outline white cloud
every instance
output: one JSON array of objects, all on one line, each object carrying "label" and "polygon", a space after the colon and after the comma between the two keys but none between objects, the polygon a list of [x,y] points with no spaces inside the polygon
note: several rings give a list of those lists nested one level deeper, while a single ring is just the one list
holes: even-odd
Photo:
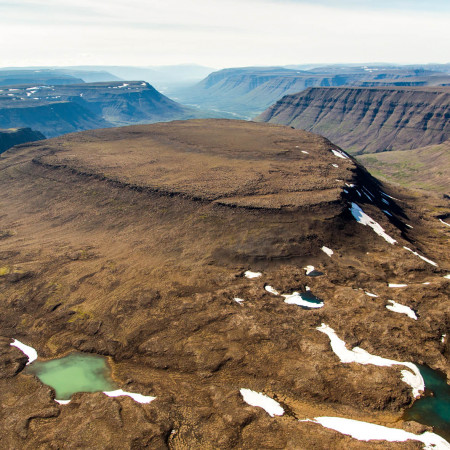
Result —
[{"label": "white cloud", "polygon": [[450,41],[450,13],[444,11],[440,13],[417,11],[343,9],[304,3],[248,0],[197,0],[193,1],[169,0],[88,1],[58,0],[24,0],[0,7],[0,38],[3,43],[0,52],[1,65],[88,64],[128,64],[141,65],[195,62],[217,67],[251,65],[267,65],[312,62],[353,62],[362,61],[421,62],[445,62]]}]

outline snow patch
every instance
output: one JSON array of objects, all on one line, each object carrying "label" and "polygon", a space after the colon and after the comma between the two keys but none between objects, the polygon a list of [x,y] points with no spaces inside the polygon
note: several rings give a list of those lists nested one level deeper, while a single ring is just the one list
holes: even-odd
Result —
[{"label": "snow patch", "polygon": [[68,400],[61,400],[55,399],[55,403],[56,402],[62,405],[66,405],[66,404],[70,403],[70,399]]},{"label": "snow patch", "polygon": [[315,328],[319,331],[328,335],[332,349],[339,358],[342,363],[348,363],[355,362],[361,364],[370,364],[378,366],[387,366],[400,365],[408,367],[409,370],[402,370],[402,380],[407,384],[412,387],[414,397],[418,397],[425,388],[425,384],[419,370],[415,364],[408,362],[400,362],[373,355],[372,355],[362,348],[355,347],[351,350],[347,349],[344,341],[339,338],[333,329],[326,324],[322,323],[319,327]]},{"label": "snow patch", "polygon": [[342,152],[334,149],[331,150],[334,155],[340,158],[345,159],[349,159],[349,157]]},{"label": "snow patch", "polygon": [[394,200],[400,200],[387,194],[383,192],[380,193],[386,197],[390,198]]},{"label": "snow patch", "polygon": [[417,321],[417,317],[414,311],[409,307],[398,303],[392,300],[387,300],[392,304],[390,305],[386,305],[387,309],[397,313],[405,314],[409,317]]},{"label": "snow patch", "polygon": [[266,285],[265,288],[266,291],[274,295],[280,295],[278,291],[273,288],[272,286],[268,285]]},{"label": "snow patch", "polygon": [[309,152],[302,150],[302,153],[307,154],[309,154]]},{"label": "snow patch", "polygon": [[[283,294],[281,295],[285,298],[284,302],[288,304],[293,304],[304,307],[313,308],[320,308],[324,306],[323,302],[318,303],[314,303],[304,299],[302,296],[302,294],[297,292],[293,292],[292,294]],[[311,290],[307,288],[307,291]]]},{"label": "snow patch", "polygon": [[445,275],[444,278],[449,279],[450,279],[450,273],[449,275]]},{"label": "snow patch", "polygon": [[438,265],[434,262],[427,258],[423,256],[422,256],[416,252],[409,248],[405,246],[403,248],[409,251],[423,260],[428,263],[432,265],[437,267]]},{"label": "snow patch", "polygon": [[37,359],[38,355],[37,356],[37,351],[32,347],[26,345],[19,341],[15,339],[14,339],[12,343],[9,345],[17,347],[20,350],[28,357],[28,361],[26,365],[30,364]]},{"label": "snow patch", "polygon": [[308,275],[314,271],[315,269],[315,267],[311,265],[309,265],[304,268],[305,272],[306,270],[306,275]]},{"label": "snow patch", "polygon": [[325,246],[324,246],[320,249],[324,252],[330,257],[334,254],[333,250],[332,250],[329,248]]},{"label": "snow patch", "polygon": [[409,440],[421,441],[425,445],[424,449],[429,450],[433,449],[438,450],[450,449],[450,445],[443,437],[431,432],[425,432],[419,435],[403,430],[351,419],[336,417],[317,417],[311,420],[309,419],[303,421],[317,423],[326,428],[332,429],[340,433],[351,436],[355,439],[363,441],[378,440],[385,440],[391,442],[403,442]]},{"label": "snow patch", "polygon": [[405,224],[408,228],[413,229],[413,226],[409,225],[410,224]]},{"label": "snow patch", "polygon": [[390,283],[389,282],[388,287],[395,288],[407,287],[408,285],[406,284],[402,284]]},{"label": "snow patch", "polygon": [[441,219],[439,219],[439,221],[447,226],[449,226],[450,228],[450,224],[446,222]]},{"label": "snow patch", "polygon": [[243,301],[244,303],[244,300],[240,298],[236,298],[238,297],[234,298],[234,301],[238,303],[238,304],[242,304]]},{"label": "snow patch", "polygon": [[275,415],[280,416],[284,414],[284,410],[279,403],[264,394],[247,389],[243,388],[239,389],[244,401],[249,405],[263,408],[271,417],[274,417]]},{"label": "snow patch", "polygon": [[378,295],[365,291],[365,294],[371,297],[378,297]]},{"label": "snow patch", "polygon": [[336,164],[332,164],[333,167],[337,168],[340,167]]},{"label": "snow patch", "polygon": [[352,202],[351,205],[352,205],[350,210],[355,219],[360,223],[364,225],[368,225],[370,227],[380,236],[384,238],[387,242],[394,245],[397,241],[385,233],[384,229],[376,222],[366,214],[363,211],[357,204]]},{"label": "snow patch", "polygon": [[244,274],[245,277],[251,279],[256,278],[262,276],[262,273],[260,272],[254,272],[247,270]]},{"label": "snow patch", "polygon": [[127,396],[131,397],[133,400],[139,403],[147,404],[156,399],[156,397],[149,396],[145,396],[141,394],[133,393],[124,391],[121,389],[117,390],[111,391],[103,391],[103,393],[110,397]]},{"label": "snow patch", "polygon": [[446,334],[443,334],[441,338],[441,343],[444,343],[445,342]]},{"label": "snow patch", "polygon": [[392,214],[386,210],[382,210],[385,214],[392,217]]}]

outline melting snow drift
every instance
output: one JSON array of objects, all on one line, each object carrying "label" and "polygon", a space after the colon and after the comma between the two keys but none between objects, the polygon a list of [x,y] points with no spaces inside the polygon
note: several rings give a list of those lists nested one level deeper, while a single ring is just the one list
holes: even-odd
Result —
[{"label": "melting snow drift", "polygon": [[373,229],[378,235],[382,237],[391,244],[395,244],[397,241],[385,233],[384,229],[375,221],[366,214],[363,211],[357,204],[352,202],[350,211],[356,220],[363,225],[367,225]]},{"label": "melting snow drift", "polygon": [[412,387],[414,397],[418,397],[425,389],[425,384],[419,370],[415,364],[408,362],[400,362],[373,355],[361,348],[355,346],[352,350],[348,350],[345,345],[345,342],[338,337],[333,329],[322,322],[321,326],[315,328],[319,331],[328,335],[332,349],[337,356],[338,356],[342,363],[348,363],[355,362],[361,364],[372,364],[378,366],[385,366],[402,365],[407,367],[411,370],[402,370],[402,379],[404,382]]},{"label": "melting snow drift", "polygon": [[24,344],[18,340],[14,339],[12,343],[10,345],[16,347],[24,353],[28,358],[27,366],[28,365],[30,364],[37,359],[38,355],[37,356],[37,351],[33,348]]},{"label": "melting snow drift", "polygon": [[284,414],[284,410],[279,403],[267,396],[261,393],[256,392],[248,389],[241,388],[240,391],[244,401],[250,405],[260,407],[264,409],[271,417],[274,417],[275,415],[280,416]]},{"label": "melting snow drift", "polygon": [[401,429],[393,428],[356,420],[337,417],[317,417],[312,420],[308,419],[306,421],[317,423],[327,428],[332,429],[340,433],[348,435],[358,440],[364,441],[377,440],[385,440],[391,442],[403,442],[409,440],[413,440],[420,441],[425,444],[425,449],[429,450],[434,449],[439,450],[450,449],[450,444],[440,436],[434,433],[428,432],[418,435],[406,431]]},{"label": "melting snow drift", "polygon": [[133,400],[139,403],[147,404],[156,399],[156,397],[149,396],[145,396],[141,394],[126,392],[121,389],[117,390],[111,391],[104,391],[103,393],[110,397],[127,396],[131,397]]},{"label": "melting snow drift", "polygon": [[403,248],[409,251],[423,260],[428,263],[432,265],[437,267],[437,264],[434,262],[430,260],[409,248],[405,246]]},{"label": "melting snow drift", "polygon": [[348,159],[350,158],[343,153],[343,152],[336,150],[333,149],[331,150],[334,155],[340,158],[344,159]]},{"label": "melting snow drift", "polygon": [[324,252],[329,256],[331,257],[334,253],[331,249],[325,246],[324,246],[320,249]]},{"label": "melting snow drift", "polygon": [[324,302],[317,303],[311,302],[306,299],[303,298],[301,293],[295,292],[291,293],[293,294],[282,294],[282,295],[285,299],[285,303],[289,304],[293,304],[304,307],[313,308],[320,308],[324,306]]},{"label": "melting snow drift", "polygon": [[390,305],[386,305],[386,308],[394,312],[404,314],[417,321],[417,317],[415,313],[410,307],[403,305],[400,304],[392,300],[387,300],[392,304]]},{"label": "melting snow drift", "polygon": [[259,277],[263,274],[259,272],[254,272],[247,270],[244,274],[245,277],[250,279]]}]

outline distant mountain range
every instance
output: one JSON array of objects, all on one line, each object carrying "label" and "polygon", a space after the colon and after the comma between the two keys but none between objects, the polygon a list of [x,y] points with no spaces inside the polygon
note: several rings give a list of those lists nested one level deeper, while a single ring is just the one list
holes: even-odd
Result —
[{"label": "distant mountain range", "polygon": [[225,69],[212,73],[198,84],[187,88],[171,91],[172,96],[183,103],[209,109],[231,112],[242,118],[252,118],[285,95],[296,93],[311,87],[366,86],[431,86],[450,85],[450,66],[442,66],[440,71],[434,70],[427,66],[338,66],[310,68],[306,70],[278,67],[250,67]]},{"label": "distant mountain range", "polygon": [[199,117],[200,112],[184,106],[166,97],[144,81],[134,82],[87,83],[66,85],[17,86],[0,89],[0,128],[29,127],[38,130],[48,137],[53,137],[70,132],[138,123],[148,123],[178,119]]},{"label": "distant mountain range", "polygon": [[8,85],[26,83],[55,84],[71,84],[83,82],[95,82],[129,80],[142,80],[148,82],[160,90],[172,89],[176,87],[191,85],[198,82],[215,70],[208,67],[192,64],[181,64],[179,65],[155,66],[142,67],[132,66],[75,66],[53,67],[36,67],[8,68],[0,69],[0,86],[7,84],[2,84],[2,78],[7,76],[11,78],[13,75],[12,81]]}]

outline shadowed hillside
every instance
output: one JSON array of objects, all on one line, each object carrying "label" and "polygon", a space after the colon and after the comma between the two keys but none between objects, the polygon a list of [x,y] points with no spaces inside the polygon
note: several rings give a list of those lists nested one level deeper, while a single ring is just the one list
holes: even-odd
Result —
[{"label": "shadowed hillside", "polygon": [[38,131],[35,131],[29,128],[13,128],[11,129],[0,129],[0,153],[1,153],[12,147],[16,145],[34,141],[46,139],[44,135]]}]

